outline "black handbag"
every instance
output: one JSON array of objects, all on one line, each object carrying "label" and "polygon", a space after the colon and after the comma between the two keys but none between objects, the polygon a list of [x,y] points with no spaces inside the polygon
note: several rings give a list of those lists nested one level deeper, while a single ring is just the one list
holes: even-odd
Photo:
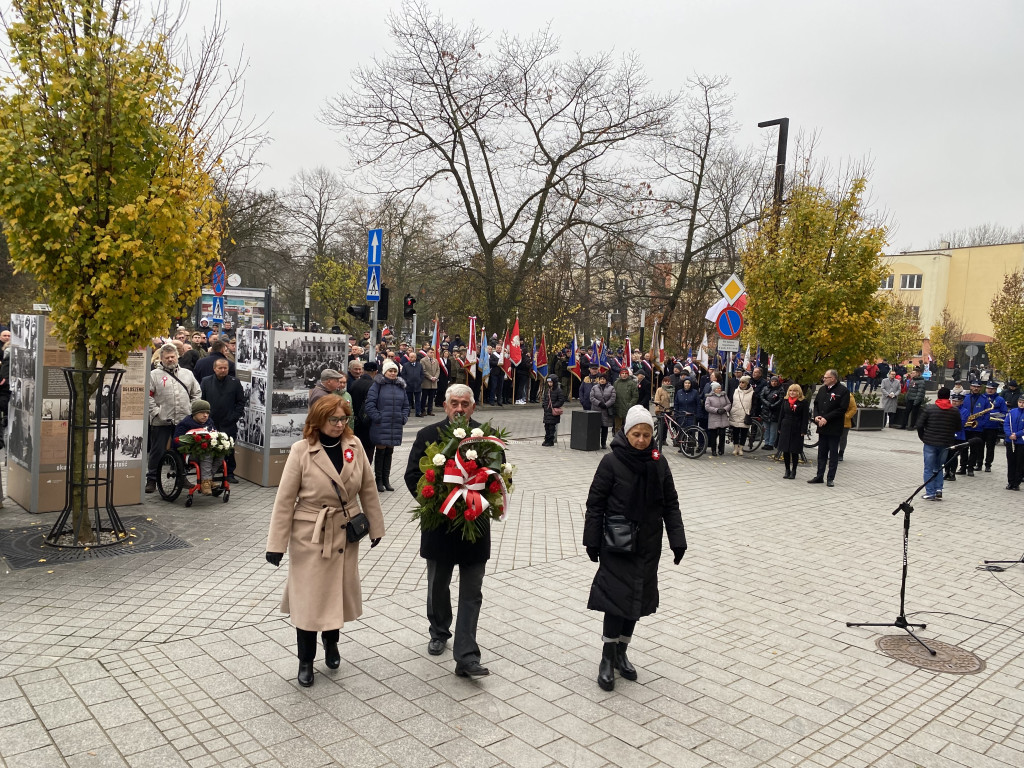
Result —
[{"label": "black handbag", "polygon": [[[353,516],[349,517],[346,526],[346,535],[349,543],[357,542],[369,534],[370,524],[367,516],[362,511]],[[332,482],[343,511],[348,516],[347,506],[341,495],[337,485]]]},{"label": "black handbag", "polygon": [[631,554],[636,552],[636,537],[638,524],[622,515],[605,515],[604,524],[604,534],[602,546],[602,552],[622,553]]}]

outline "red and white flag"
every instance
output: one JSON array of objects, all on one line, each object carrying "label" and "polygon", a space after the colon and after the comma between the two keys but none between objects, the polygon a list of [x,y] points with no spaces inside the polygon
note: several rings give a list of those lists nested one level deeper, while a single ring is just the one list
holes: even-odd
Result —
[{"label": "red and white flag", "polygon": [[743,365],[744,370],[749,371],[752,369],[752,362],[750,350],[750,344],[748,343],[745,354]]},{"label": "red and white flag", "polygon": [[511,377],[513,365],[510,354],[510,340],[508,330],[506,328],[502,349],[500,365],[507,377]]},{"label": "red and white flag", "polygon": [[632,362],[632,351],[630,338],[627,336],[625,340],[623,366],[631,370]]},{"label": "red and white flag", "polygon": [[478,351],[476,335],[476,326],[477,316],[469,316],[469,338],[466,355],[466,363],[465,367],[469,376],[475,377],[476,373],[476,364],[478,357]]},{"label": "red and white flag", "polygon": [[517,315],[512,331],[511,348],[507,351],[512,364],[518,366],[522,360],[522,355],[520,335],[519,320]]}]

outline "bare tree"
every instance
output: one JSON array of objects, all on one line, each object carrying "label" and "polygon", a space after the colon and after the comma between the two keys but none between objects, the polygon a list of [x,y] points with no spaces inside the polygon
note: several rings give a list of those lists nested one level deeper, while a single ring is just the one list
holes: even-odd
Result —
[{"label": "bare tree", "polygon": [[393,48],[374,63],[353,72],[354,89],[330,99],[321,117],[327,124],[347,134],[357,167],[372,169],[373,177],[386,180],[387,192],[429,193],[460,227],[468,228],[478,256],[465,262],[485,300],[489,322],[499,322],[511,314],[529,277],[540,271],[553,244],[562,234],[592,218],[592,208],[619,186],[623,171],[622,153],[637,139],[660,134],[666,129],[675,98],[648,94],[648,83],[636,58],[627,57],[617,63],[609,53],[560,59],[558,41],[547,28],[527,39],[503,36],[491,45],[484,30],[472,25],[462,28],[432,13],[421,1],[409,0],[389,19]]},{"label": "bare tree", "polygon": [[941,235],[937,241],[933,241],[930,245],[930,249],[947,248],[960,248],[1024,242],[1024,226],[1013,228],[993,223],[983,224],[956,230]]}]

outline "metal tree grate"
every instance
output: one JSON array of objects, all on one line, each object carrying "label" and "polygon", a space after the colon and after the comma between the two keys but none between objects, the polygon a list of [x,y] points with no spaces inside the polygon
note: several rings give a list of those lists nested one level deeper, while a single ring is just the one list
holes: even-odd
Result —
[{"label": "metal tree grate", "polygon": [[103,560],[113,557],[185,548],[192,546],[188,542],[154,522],[143,517],[127,517],[122,519],[126,527],[127,535],[123,542],[117,546],[87,548],[75,547],[56,547],[44,544],[47,528],[39,526],[0,531],[0,555],[14,570],[38,567],[50,567],[57,564]]}]

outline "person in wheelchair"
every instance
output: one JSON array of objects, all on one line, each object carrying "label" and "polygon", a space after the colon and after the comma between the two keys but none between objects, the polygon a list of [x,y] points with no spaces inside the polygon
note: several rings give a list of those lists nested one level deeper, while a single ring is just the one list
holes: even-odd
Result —
[{"label": "person in wheelchair", "polygon": [[[173,442],[176,448],[181,436],[190,433],[194,434],[203,432],[210,433],[217,430],[210,416],[211,405],[207,401],[200,399],[191,404],[192,415],[184,418],[176,425]],[[197,480],[200,486],[200,492],[204,495],[212,495],[213,464],[214,460],[211,455],[198,459],[199,473]]]}]

